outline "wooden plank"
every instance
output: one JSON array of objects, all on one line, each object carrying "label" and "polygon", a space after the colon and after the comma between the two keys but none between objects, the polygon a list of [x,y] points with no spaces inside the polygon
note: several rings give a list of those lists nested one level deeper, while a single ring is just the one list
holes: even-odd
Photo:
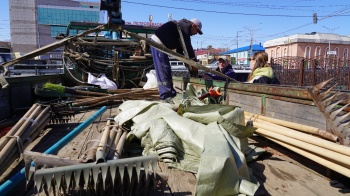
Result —
[{"label": "wooden plank", "polygon": [[256,113],[260,114],[261,112],[261,97],[245,95],[230,92],[228,93],[229,99],[228,101],[229,105],[233,105],[241,107],[244,111],[248,111],[252,113]]},{"label": "wooden plank", "polygon": [[[322,114],[315,105],[313,106],[295,103],[284,101],[266,98],[265,112],[265,116],[271,117],[292,122],[298,123],[315,127],[320,128],[325,130],[326,128],[325,120]],[[241,107],[245,111],[257,114],[261,114],[262,102],[262,97],[233,93],[229,92],[229,105],[235,105]]]},{"label": "wooden plank", "polygon": [[319,128],[326,130],[326,121],[323,115],[316,106],[305,105],[283,101],[270,99],[266,99],[266,116],[275,118],[292,122],[294,122]]},{"label": "wooden plank", "polygon": [[169,175],[167,182],[170,191],[172,195],[176,196],[193,195],[195,190],[196,180],[195,175],[189,172],[182,171],[177,169],[169,168],[166,164],[162,162],[158,162],[158,166],[160,171]]}]

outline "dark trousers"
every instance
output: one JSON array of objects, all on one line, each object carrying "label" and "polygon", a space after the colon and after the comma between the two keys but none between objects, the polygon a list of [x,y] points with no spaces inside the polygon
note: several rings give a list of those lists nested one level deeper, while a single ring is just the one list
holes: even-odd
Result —
[{"label": "dark trousers", "polygon": [[169,97],[174,97],[176,96],[176,92],[173,87],[171,68],[168,55],[152,47],[151,46],[151,50],[157,79],[160,96],[161,99],[163,100]]}]

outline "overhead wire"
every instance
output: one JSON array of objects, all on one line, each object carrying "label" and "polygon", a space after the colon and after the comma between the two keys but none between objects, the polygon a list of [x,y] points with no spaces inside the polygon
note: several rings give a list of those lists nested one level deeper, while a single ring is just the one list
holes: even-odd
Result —
[{"label": "overhead wire", "polygon": [[[183,8],[170,6],[158,5],[143,3],[134,2],[126,1],[122,1],[127,3],[143,5],[150,6],[166,8],[173,9],[177,9],[195,11],[211,13],[229,14],[244,15],[266,16],[267,17],[279,17],[306,18],[310,18],[310,15],[306,16],[300,15],[293,15],[271,14],[255,14],[243,13],[227,12],[219,11],[203,10],[187,8]],[[255,8],[261,8],[265,9],[267,8],[271,9],[280,7],[282,6],[271,5],[263,7],[256,4],[252,5],[245,2],[239,3],[241,2],[226,2],[210,1],[188,0],[172,0],[175,1],[180,1],[192,3],[212,4],[221,5],[243,6],[247,6]],[[350,5],[333,5],[327,6],[290,6],[295,8],[302,7],[343,7],[343,8],[332,13],[324,16],[318,16],[318,21],[321,21],[331,17],[342,16],[347,16],[346,13],[350,12]],[[288,33],[293,31],[299,29],[306,27],[314,23],[310,22],[278,33],[267,35],[261,36],[257,36],[254,38],[266,38]],[[194,41],[202,42],[204,39],[201,35],[202,38],[195,38]],[[216,40],[211,37],[204,40]],[[237,39],[233,37],[228,37],[229,39]],[[297,9],[301,12],[303,10]],[[316,10],[310,10],[313,11],[318,11]],[[260,1],[256,3],[261,3]],[[225,41],[227,41],[227,37],[226,39]],[[239,39],[243,41],[245,40]]]},{"label": "overhead wire", "polygon": [[196,9],[181,7],[177,7],[169,6],[159,5],[144,3],[140,3],[127,1],[123,1],[123,2],[133,4],[137,4],[141,5],[157,7],[174,9],[183,10],[194,11],[201,12],[214,13],[223,14],[238,15],[257,16],[276,17],[289,17],[298,18],[302,18],[311,17],[309,16],[301,16],[291,15],[273,14],[267,14],[251,13],[247,13],[231,12],[227,12],[220,10],[221,11],[205,10]]},{"label": "overhead wire", "polygon": [[[343,14],[348,13],[350,12],[350,5],[348,5],[348,6],[340,10],[338,10],[318,19],[318,21],[321,21],[326,19],[332,17]],[[313,22],[309,22],[309,23],[304,24],[300,26],[294,28],[281,32],[273,34],[272,34],[265,36],[259,36],[261,37],[257,36],[260,38],[263,38],[272,37],[283,34],[299,29],[313,24]]]}]

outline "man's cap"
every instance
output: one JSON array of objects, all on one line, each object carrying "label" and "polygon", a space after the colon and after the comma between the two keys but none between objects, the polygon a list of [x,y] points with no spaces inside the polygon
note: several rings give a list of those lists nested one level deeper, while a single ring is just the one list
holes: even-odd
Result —
[{"label": "man's cap", "polygon": [[203,34],[203,33],[201,29],[202,29],[202,24],[200,20],[196,18],[192,18],[194,19],[189,20],[198,27],[198,32],[199,34]]},{"label": "man's cap", "polygon": [[219,58],[218,61],[225,61],[227,60],[223,58]]}]

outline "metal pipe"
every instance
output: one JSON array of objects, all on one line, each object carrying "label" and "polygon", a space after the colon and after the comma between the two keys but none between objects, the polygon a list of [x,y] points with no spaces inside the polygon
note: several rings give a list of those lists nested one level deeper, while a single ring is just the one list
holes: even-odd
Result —
[{"label": "metal pipe", "polygon": [[[37,103],[33,104],[32,106],[22,117],[11,129],[6,135],[7,136],[11,136],[15,135],[15,134],[22,125],[24,122],[23,118],[28,118],[34,110],[38,107],[39,107],[39,104],[35,104]],[[2,137],[0,140],[0,149],[4,149],[3,148],[9,140],[9,138],[7,137]]]},{"label": "metal pipe", "polygon": [[99,162],[105,162],[106,156],[106,146],[108,142],[108,137],[110,132],[110,128],[111,122],[109,119],[107,122],[103,133],[98,147],[96,153],[96,161]]},{"label": "metal pipe", "polygon": [[[41,113],[42,109],[40,104],[39,106],[35,108],[35,109],[30,115],[27,119],[20,119],[25,121],[19,128],[14,135],[14,136],[18,136],[20,137],[26,132],[27,128],[31,126],[34,122],[32,121]],[[12,139],[7,142],[0,152],[0,165],[4,166],[3,164],[8,156],[10,151],[16,144],[17,143],[16,140]]]},{"label": "metal pipe", "polygon": [[[91,116],[84,122],[78,126],[68,134],[44,152],[44,154],[53,154],[57,153],[57,151],[67,144],[75,137],[91,124],[100,116],[106,111],[106,106],[103,106],[103,107]],[[0,195],[6,195],[12,191],[19,184],[24,182],[25,178],[24,171],[25,173],[25,168],[22,168],[20,172],[18,172],[8,180],[0,186]]]}]

